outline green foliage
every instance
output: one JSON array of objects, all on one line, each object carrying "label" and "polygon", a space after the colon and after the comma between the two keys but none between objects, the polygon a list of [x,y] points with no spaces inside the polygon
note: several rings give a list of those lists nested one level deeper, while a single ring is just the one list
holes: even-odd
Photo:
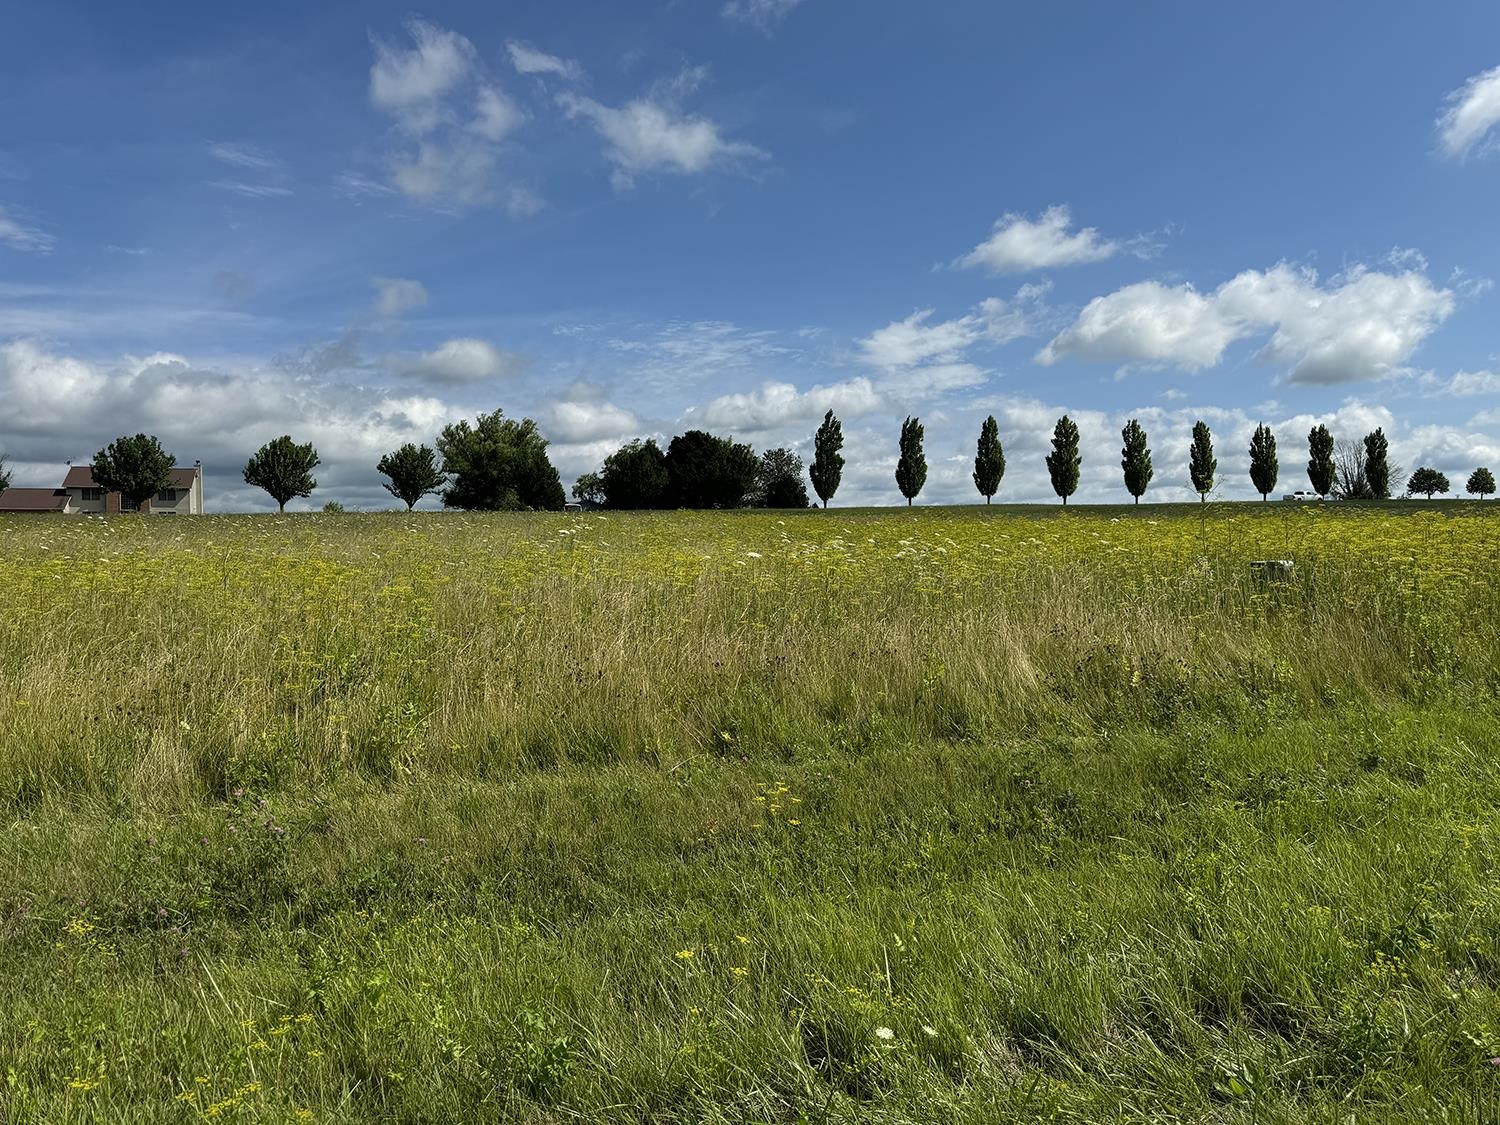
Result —
[{"label": "green foliage", "polygon": [[341,514],[346,511],[345,506],[340,502],[336,500],[328,500],[322,507],[321,511],[325,514]]},{"label": "green foliage", "polygon": [[264,489],[276,500],[280,511],[284,511],[285,505],[290,499],[309,496],[317,484],[310,471],[321,462],[312,443],[296,444],[289,435],[282,435],[263,446],[247,462],[243,474],[245,483]]},{"label": "green foliage", "polygon": [[895,475],[899,490],[906,499],[909,506],[924,486],[927,474],[927,464],[923,448],[924,430],[918,419],[908,416],[903,422],[899,443],[899,457]]},{"label": "green foliage", "polygon": [[1447,494],[1450,490],[1450,482],[1446,475],[1435,469],[1426,466],[1415,469],[1407,482],[1408,493],[1422,493],[1430,500],[1434,494]]},{"label": "green foliage", "polygon": [[1486,496],[1496,493],[1496,482],[1491,470],[1485,467],[1479,467],[1471,474],[1466,483],[1466,490],[1469,494],[1478,496],[1482,499]]},{"label": "green foliage", "polygon": [[1077,491],[1081,470],[1080,435],[1077,425],[1065,414],[1056,423],[1052,440],[1052,451],[1046,456],[1046,463],[1054,492],[1060,497],[1065,507],[1069,496]]},{"label": "green foliage", "polygon": [[1147,435],[1137,419],[1131,419],[1122,429],[1123,444],[1121,466],[1126,487],[1137,503],[1146,490],[1153,476],[1153,470]]},{"label": "green foliage", "polygon": [[571,490],[573,498],[580,503],[590,504],[602,506],[605,501],[605,494],[602,474],[598,472],[587,472],[579,475]]},{"label": "green foliage", "polygon": [[804,477],[804,466],[800,456],[785,447],[765,451],[760,460],[753,506],[780,509],[805,509],[810,505]]},{"label": "green foliage", "polygon": [[547,455],[547,442],[532,419],[508,420],[499,409],[487,414],[480,414],[472,426],[467,419],[444,427],[436,446],[451,481],[442,496],[444,507],[475,511],[563,510],[566,499],[558,473]]},{"label": "green foliage", "polygon": [[668,506],[670,479],[665,455],[653,439],[635,439],[606,458],[598,477],[598,498],[609,508],[619,510],[648,509]]},{"label": "green foliage", "polygon": [[749,445],[735,442],[730,438],[719,437],[700,430],[691,430],[672,439],[666,453],[665,462],[668,478],[667,501],[670,506],[694,509],[724,509],[740,507],[753,492],[760,469],[760,462]]},{"label": "green foliage", "polygon": [[447,476],[438,462],[436,451],[428,446],[407,442],[393,452],[384,454],[376,466],[377,471],[389,479],[382,486],[396,498],[404,502],[409,510],[427,495],[439,493],[447,481]]},{"label": "green foliage", "polygon": [[1372,495],[1376,499],[1389,499],[1391,495],[1391,469],[1388,458],[1389,445],[1381,427],[1364,437],[1365,461],[1365,477]]},{"label": "green foliage", "polygon": [[1260,423],[1254,432],[1249,450],[1249,472],[1253,485],[1264,501],[1275,488],[1279,472],[1275,437],[1269,426]]},{"label": "green foliage", "polygon": [[998,426],[995,418],[991,415],[983,423],[977,445],[973,476],[974,484],[988,505],[999,488],[1005,469],[1004,453],[998,434]]},{"label": "green foliage", "polygon": [[174,459],[162,446],[156,437],[143,434],[118,438],[96,453],[92,465],[93,479],[98,486],[107,491],[120,493],[124,510],[138,510],[140,505],[170,485]]},{"label": "green foliage", "polygon": [[1194,426],[1189,465],[1191,486],[1200,496],[1200,502],[1206,502],[1206,496],[1214,489],[1217,467],[1217,461],[1214,455],[1211,431],[1206,423],[1199,419]]},{"label": "green foliage", "polygon": [[1308,437],[1310,454],[1307,469],[1309,480],[1314,492],[1323,497],[1327,496],[1333,491],[1336,478],[1336,468],[1334,460],[1335,441],[1327,426],[1320,424],[1311,430]]},{"label": "green foliage", "polygon": [[840,452],[844,443],[840,420],[829,409],[815,434],[814,458],[809,473],[815,492],[825,508],[838,490],[845,461]]}]

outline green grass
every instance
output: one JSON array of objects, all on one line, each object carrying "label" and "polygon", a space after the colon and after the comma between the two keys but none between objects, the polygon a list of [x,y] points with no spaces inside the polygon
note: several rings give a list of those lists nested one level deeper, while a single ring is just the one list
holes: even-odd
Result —
[{"label": "green grass", "polygon": [[[1500,1112],[1500,752],[1500,526],[1477,508],[1287,513],[1272,511],[943,512],[515,517],[307,517],[0,524],[10,603],[0,613],[0,1121],[526,1122],[1490,1121]],[[1267,555],[1298,560],[1293,583],[1260,586],[1245,563]]]}]

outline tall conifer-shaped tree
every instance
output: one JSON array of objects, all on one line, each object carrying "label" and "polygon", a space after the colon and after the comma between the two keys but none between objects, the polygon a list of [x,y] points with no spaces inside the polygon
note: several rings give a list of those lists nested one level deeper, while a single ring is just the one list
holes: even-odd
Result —
[{"label": "tall conifer-shaped tree", "polygon": [[840,452],[843,444],[843,438],[840,420],[829,409],[815,434],[814,459],[809,468],[809,475],[816,494],[826,509],[841,483],[841,474],[845,461]]},{"label": "tall conifer-shaped tree", "polygon": [[1321,497],[1326,497],[1333,489],[1335,477],[1334,450],[1335,444],[1333,436],[1325,425],[1320,424],[1309,432],[1309,448],[1308,477],[1313,490]]},{"label": "tall conifer-shaped tree", "polygon": [[983,423],[977,446],[973,477],[976,488],[985,497],[987,506],[997,491],[1005,471],[1005,460],[1002,446],[999,439],[997,421],[990,415]]},{"label": "tall conifer-shaped tree", "polygon": [[927,472],[927,465],[923,448],[924,430],[918,419],[908,416],[903,424],[899,444],[900,454],[895,474],[898,487],[910,506],[915,496],[919,494],[925,483]]},{"label": "tall conifer-shaped tree", "polygon": [[1213,450],[1211,430],[1204,421],[1200,420],[1195,423],[1190,451],[1190,480],[1193,488],[1200,496],[1200,502],[1206,502],[1206,495],[1213,490],[1215,483],[1217,463]]},{"label": "tall conifer-shaped tree", "polygon": [[1154,473],[1147,435],[1137,419],[1131,419],[1122,430],[1122,457],[1121,464],[1125,485],[1137,504],[1149,485]]},{"label": "tall conifer-shaped tree", "polygon": [[1068,499],[1077,489],[1081,472],[1080,437],[1077,425],[1065,414],[1056,424],[1052,440],[1053,451],[1047,455],[1046,462],[1051,482],[1055,492],[1066,507]]},{"label": "tall conifer-shaped tree", "polygon": [[1364,438],[1365,452],[1365,475],[1374,499],[1389,499],[1391,494],[1390,485],[1391,473],[1388,442],[1382,428],[1378,428]]},{"label": "tall conifer-shaped tree", "polygon": [[1270,427],[1260,423],[1255,430],[1249,450],[1250,463],[1249,472],[1253,485],[1261,495],[1264,502],[1276,486],[1279,470],[1275,439]]}]

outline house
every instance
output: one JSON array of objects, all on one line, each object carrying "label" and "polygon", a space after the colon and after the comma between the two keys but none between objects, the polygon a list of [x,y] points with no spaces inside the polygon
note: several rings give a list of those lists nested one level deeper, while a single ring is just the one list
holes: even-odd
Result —
[{"label": "house", "polygon": [[70,509],[71,498],[65,490],[46,488],[21,488],[9,487],[0,493],[0,514],[43,513],[68,513],[77,509]]},{"label": "house", "polygon": [[[60,489],[10,488],[0,493],[0,514],[13,513],[57,512],[65,514],[108,514],[122,511],[122,498],[118,492],[106,492],[95,483],[90,466],[70,466]],[[191,468],[175,468],[171,470],[169,486],[142,504],[141,511],[162,515],[186,514],[198,515],[203,513],[202,462],[195,462]]]}]

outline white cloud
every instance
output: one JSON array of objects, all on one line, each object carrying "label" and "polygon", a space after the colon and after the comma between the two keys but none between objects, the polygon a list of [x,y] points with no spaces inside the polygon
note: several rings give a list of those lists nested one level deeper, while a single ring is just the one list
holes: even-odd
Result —
[{"label": "white cloud", "polygon": [[882,387],[909,393],[936,393],[982,383],[988,372],[965,359],[967,350],[978,344],[998,345],[1035,333],[1048,314],[1044,299],[1050,288],[1047,284],[1023,285],[1011,301],[992,297],[981,302],[973,312],[951,320],[932,322],[933,309],[919,310],[876,331],[858,343],[861,358],[886,372]]},{"label": "white cloud", "polygon": [[766,33],[800,4],[803,0],[727,0],[721,10],[722,17],[732,21],[749,24]]},{"label": "white cloud", "polygon": [[1112,257],[1122,249],[1121,243],[1102,238],[1092,226],[1070,232],[1071,218],[1069,207],[1055,204],[1034,220],[1015,212],[1004,214],[995,224],[991,236],[953,264],[961,268],[983,267],[993,273],[1023,272],[1100,261]]},{"label": "white cloud", "polygon": [[453,386],[480,382],[515,372],[520,366],[519,357],[502,351],[489,342],[474,338],[457,338],[446,341],[432,351],[400,360],[395,367],[399,374],[434,383]]},{"label": "white cloud", "polygon": [[668,87],[615,108],[568,91],[558,95],[557,102],[571,119],[585,119],[606,143],[606,156],[615,167],[612,181],[619,190],[632,186],[636,176],[653,172],[695,174],[721,167],[730,167],[767,156],[763,151],[750,144],[724,139],[718,124],[706,118],[687,115],[674,104],[676,94],[691,89],[702,79],[702,70],[687,71]]},{"label": "white cloud", "polygon": [[0,245],[16,250],[40,254],[49,254],[57,243],[55,238],[29,223],[23,222],[18,216],[8,213],[4,207],[0,205]]},{"label": "white cloud", "polygon": [[1218,364],[1230,343],[1273,330],[1259,358],[1288,368],[1290,381],[1323,384],[1355,381],[1392,375],[1454,310],[1453,291],[1438,288],[1420,272],[1387,273],[1356,266],[1321,286],[1315,272],[1282,263],[1266,271],[1247,270],[1210,293],[1201,293],[1189,284],[1170,287],[1154,281],[1133,284],[1089,302],[1070,326],[1054,337],[1036,357],[1045,366],[1065,357],[1170,366],[1193,371]]},{"label": "white cloud", "polygon": [[0,398],[8,407],[0,418],[0,447],[37,466],[35,483],[45,485],[61,478],[65,460],[87,458],[119,433],[156,433],[181,463],[203,460],[210,509],[274,507],[263,493],[243,486],[239,474],[247,457],[264,442],[283,432],[314,443],[325,463],[318,470],[319,493],[302,507],[315,508],[331,495],[388,507],[371,468],[380,455],[406,441],[430,441],[437,430],[463,413],[441,399],[365,386],[303,379],[272,368],[219,369],[196,366],[180,354],[160,353],[101,364],[51,352],[33,341],[19,340],[0,344]]},{"label": "white cloud", "polygon": [[1440,145],[1445,155],[1462,158],[1476,151],[1483,153],[1493,147],[1492,131],[1500,121],[1500,65],[1468,79],[1463,86],[1449,93],[1446,99],[1447,107],[1436,121]]},{"label": "white cloud", "polygon": [[467,78],[476,62],[476,52],[471,42],[460,34],[442,29],[423,20],[408,21],[407,30],[414,45],[410,49],[374,40],[375,61],[371,69],[369,94],[373,105],[390,113],[418,132],[431,127],[437,114],[437,105],[443,97]]},{"label": "white cloud", "polygon": [[640,432],[643,423],[632,411],[609,402],[597,402],[565,400],[553,404],[542,414],[542,428],[549,438],[566,443],[582,443],[606,441],[621,441]]},{"label": "white cloud", "polygon": [[1425,392],[1460,397],[1468,397],[1478,395],[1500,395],[1500,373],[1488,371],[1459,371],[1449,378],[1444,380],[1429,372],[1422,377],[1421,385]]},{"label": "white cloud", "polygon": [[742,434],[756,434],[776,429],[794,422],[808,422],[822,417],[826,411],[832,410],[842,416],[856,416],[880,409],[882,399],[869,379],[861,377],[834,384],[815,386],[799,392],[793,384],[785,382],[767,382],[754,392],[725,394],[702,407],[689,408],[682,417],[683,424],[729,429]]},{"label": "white cloud", "polygon": [[209,186],[235,193],[248,198],[279,198],[288,197],[294,194],[292,190],[281,185],[252,183],[241,181],[219,181],[209,181]]},{"label": "white cloud", "polygon": [[545,53],[522,41],[508,40],[506,46],[512,64],[518,73],[530,75],[554,74],[569,81],[578,82],[586,77],[582,66],[576,62]]},{"label": "white cloud", "polygon": [[719,321],[671,322],[637,338],[615,337],[606,341],[606,346],[613,352],[636,360],[629,372],[638,384],[656,391],[672,391],[699,386],[706,380],[737,376],[766,364],[781,364],[796,357],[799,352],[776,342],[776,333],[763,330],[748,330],[732,323]]},{"label": "white cloud", "polygon": [[213,158],[227,165],[259,171],[273,171],[282,168],[282,161],[268,150],[255,145],[229,142],[215,142],[207,145],[207,150]]},{"label": "white cloud", "polygon": [[376,277],[371,280],[376,292],[375,310],[380,316],[388,319],[399,316],[408,311],[427,305],[429,295],[421,282],[409,279]]},{"label": "white cloud", "polygon": [[[541,206],[538,197],[522,184],[497,184],[501,145],[525,122],[526,114],[485,74],[473,44],[463,36],[417,19],[406,24],[412,43],[410,49],[376,40],[370,79],[370,102],[393,119],[400,139],[387,157],[391,184],[399,193],[436,207],[500,202],[514,215],[532,214]],[[341,192],[355,199],[378,194],[378,185],[357,173],[346,173],[337,179]]]}]

